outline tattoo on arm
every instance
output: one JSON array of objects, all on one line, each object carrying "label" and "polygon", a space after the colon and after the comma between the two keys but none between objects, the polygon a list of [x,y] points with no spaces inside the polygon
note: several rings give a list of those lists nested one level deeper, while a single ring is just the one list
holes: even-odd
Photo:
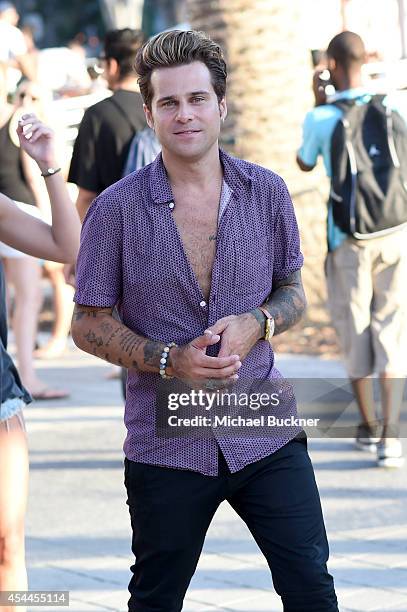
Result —
[{"label": "tattoo on arm", "polygon": [[144,364],[151,365],[155,366],[159,368],[161,355],[165,346],[164,344],[151,341],[147,341],[144,346]]},{"label": "tattoo on arm", "polygon": [[120,341],[120,345],[123,350],[131,357],[133,355],[133,351],[137,350],[144,341],[143,339],[135,335],[135,333],[130,330],[126,329],[121,335]]},{"label": "tattoo on arm", "polygon": [[263,337],[265,333],[265,315],[257,308],[254,309],[249,312],[254,316],[260,327],[261,332]]},{"label": "tattoo on arm", "polygon": [[297,323],[302,317],[306,308],[306,299],[302,284],[300,271],[296,271],[286,278],[274,284],[272,293],[270,298],[265,305],[274,319],[275,323],[275,330],[274,335],[282,333]]},{"label": "tattoo on arm", "polygon": [[96,336],[96,334],[92,331],[90,329],[84,337],[91,344],[96,344],[97,348],[103,346],[103,338],[100,336]]},{"label": "tattoo on arm", "polygon": [[165,343],[150,340],[137,334],[112,317],[112,308],[96,308],[76,305],[73,317],[72,335],[76,344],[85,351],[113,363],[130,368],[135,368],[145,371],[159,371],[160,359]]}]

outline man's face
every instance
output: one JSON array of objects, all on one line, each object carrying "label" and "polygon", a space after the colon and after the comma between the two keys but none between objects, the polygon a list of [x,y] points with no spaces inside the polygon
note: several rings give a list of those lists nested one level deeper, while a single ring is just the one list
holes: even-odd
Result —
[{"label": "man's face", "polygon": [[196,61],[191,64],[157,69],[152,72],[151,83],[153,94],[151,110],[145,107],[146,116],[149,126],[153,127],[164,152],[190,160],[202,158],[213,146],[217,146],[221,121],[226,115],[226,103],[224,99],[219,103],[212,85],[210,72],[203,62]]}]

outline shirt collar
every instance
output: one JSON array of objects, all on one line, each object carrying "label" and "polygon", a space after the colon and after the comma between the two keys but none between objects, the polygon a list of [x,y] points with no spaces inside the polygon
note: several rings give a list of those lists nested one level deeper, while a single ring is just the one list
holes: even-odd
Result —
[{"label": "shirt collar", "polygon": [[[162,158],[161,152],[151,165],[150,176],[150,186],[153,203],[158,204],[169,203],[174,199],[171,187]],[[250,183],[251,177],[247,170],[243,161],[231,156],[221,149],[219,149],[220,160],[222,164],[224,172],[224,180],[232,191],[238,191],[240,188],[245,187]]]},{"label": "shirt collar", "polygon": [[361,97],[370,93],[363,87],[357,87],[353,88],[336,92],[336,93],[328,97],[328,103],[330,103],[338,100],[347,99],[352,99]]}]

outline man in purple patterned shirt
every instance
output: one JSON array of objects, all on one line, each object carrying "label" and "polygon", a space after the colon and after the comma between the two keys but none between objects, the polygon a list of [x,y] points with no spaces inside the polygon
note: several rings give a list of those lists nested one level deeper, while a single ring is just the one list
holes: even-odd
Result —
[{"label": "man in purple patterned shirt", "polygon": [[[248,526],[270,565],[274,586],[282,599],[285,612],[329,612],[338,610],[332,577],[327,572],[328,547],[319,498],[304,436],[295,422],[295,398],[284,403],[284,415],[294,418],[293,424],[277,430],[274,435],[234,435],[223,427],[210,427],[210,435],[161,436],[156,427],[156,405],[160,384],[188,383],[191,396],[199,388],[223,393],[245,381],[269,382],[282,380],[275,367],[270,338],[294,325],[304,313],[305,299],[299,272],[303,262],[293,205],[283,180],[267,169],[233,158],[218,149],[219,128],[226,115],[226,67],[220,48],[202,33],[174,31],[155,36],[140,51],[136,64],[147,120],[161,143],[162,153],[152,164],[111,186],[95,199],[84,221],[77,271],[76,305],[72,330],[75,343],[85,351],[129,369],[126,406],[125,477],[133,534],[133,551],[136,557],[130,586],[130,612],[179,612],[189,583],[197,565],[207,529],[219,504],[226,498]],[[111,317],[114,305],[121,311],[122,324]]]}]

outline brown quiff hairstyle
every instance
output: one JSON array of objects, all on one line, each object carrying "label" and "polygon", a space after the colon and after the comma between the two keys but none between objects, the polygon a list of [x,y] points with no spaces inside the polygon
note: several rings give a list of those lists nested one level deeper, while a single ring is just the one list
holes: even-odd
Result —
[{"label": "brown quiff hairstyle", "polygon": [[210,73],[213,87],[219,102],[224,98],[226,91],[227,68],[220,46],[211,40],[204,32],[192,31],[174,30],[158,34],[145,43],[136,56],[135,69],[139,76],[138,81],[143,101],[150,110],[153,93],[151,82],[151,75],[155,69],[189,64],[195,61],[199,61],[205,64]]}]

